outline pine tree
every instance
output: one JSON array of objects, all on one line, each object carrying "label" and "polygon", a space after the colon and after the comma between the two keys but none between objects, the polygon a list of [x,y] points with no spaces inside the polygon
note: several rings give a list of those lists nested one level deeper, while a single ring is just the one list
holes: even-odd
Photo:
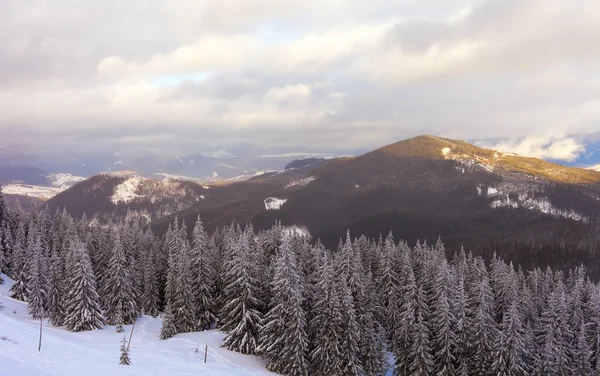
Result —
[{"label": "pine tree", "polygon": [[107,276],[105,286],[105,315],[109,325],[117,325],[117,308],[121,306],[121,318],[124,324],[130,324],[134,322],[137,316],[137,310],[131,275],[128,267],[124,249],[121,240],[120,233],[115,228],[113,237],[114,239],[114,246],[112,255],[109,263]]},{"label": "pine tree", "polygon": [[[518,302],[514,300],[503,315],[502,324],[498,341],[497,340],[493,355],[494,359],[492,366],[493,371],[498,375],[513,375],[515,376],[528,375],[528,368],[526,362],[526,351],[524,338],[525,332],[522,323],[518,306]],[[515,284],[514,280],[511,284]]]},{"label": "pine tree", "polygon": [[209,329],[212,324],[216,321],[214,298],[212,289],[214,277],[214,271],[209,259],[210,251],[202,222],[199,216],[198,217],[193,232],[193,236],[191,254],[192,278],[193,278],[192,288],[195,299],[196,312],[195,313],[197,322],[196,329],[203,330]]},{"label": "pine tree", "polygon": [[229,333],[222,344],[225,348],[245,354],[254,354],[258,343],[258,335],[262,321],[261,313],[262,303],[257,297],[261,294],[257,286],[256,273],[250,251],[249,239],[247,234],[241,234],[232,259],[227,264],[225,295],[230,299],[223,307],[221,315],[222,319],[222,330]]},{"label": "pine tree", "polygon": [[28,305],[29,313],[34,320],[43,319],[46,315],[47,298],[46,267],[45,259],[41,245],[40,236],[36,235],[31,248],[32,252],[32,256],[29,279],[27,295],[28,295]]},{"label": "pine tree", "polygon": [[123,324],[124,326],[123,312],[122,303],[118,302],[115,310],[115,314],[114,323],[116,326],[116,333],[120,333],[124,332]]},{"label": "pine tree", "polygon": [[158,317],[159,292],[156,269],[155,264],[153,243],[154,239],[151,233],[147,233],[146,236],[146,242],[142,256],[143,272],[143,286],[141,302],[142,304],[142,310],[144,314],[154,317]]},{"label": "pine tree", "polygon": [[487,273],[484,268],[482,278],[475,290],[474,314],[473,329],[474,334],[472,371],[474,375],[481,376],[489,375],[492,364],[492,355],[494,339],[498,337],[494,313],[493,293],[489,284]]},{"label": "pine tree", "polygon": [[124,337],[121,343],[121,347],[120,364],[123,365],[130,365],[131,361],[129,355],[129,351],[127,348],[127,342],[125,338]]},{"label": "pine tree", "polygon": [[430,332],[426,320],[428,313],[428,308],[422,286],[417,286],[415,296],[414,294],[415,301],[414,305],[415,309],[415,313],[414,324],[411,333],[411,345],[409,351],[409,355],[410,363],[409,367],[412,375],[421,376],[427,376],[433,371],[433,358],[431,354],[430,339]]},{"label": "pine tree", "polygon": [[562,280],[559,280],[554,290],[551,294],[546,310],[543,312],[541,320],[542,325],[538,337],[541,352],[538,357],[535,372],[538,375],[566,375],[571,374],[572,371],[569,366],[569,356],[570,350],[568,341],[570,334],[568,331],[566,298]]},{"label": "pine tree", "polygon": [[456,359],[454,353],[456,345],[455,333],[452,331],[455,324],[455,319],[451,304],[452,304],[453,292],[451,288],[453,281],[450,268],[445,259],[442,259],[438,267],[434,282],[435,298],[432,305],[432,314],[431,331],[433,335],[432,347],[432,353],[435,359],[436,371],[436,375],[441,376],[452,376],[457,374],[454,365]]},{"label": "pine tree", "polygon": [[365,376],[381,376],[388,367],[384,354],[385,334],[384,328],[381,326],[380,321],[376,319],[377,312],[382,310],[377,295],[373,286],[373,277],[369,269],[364,277],[363,287],[364,285],[364,292],[362,299],[359,303],[362,312],[358,315],[358,322],[362,329],[359,346],[361,359],[362,368]]},{"label": "pine tree", "polygon": [[70,282],[71,287],[67,294],[65,323],[69,331],[78,331],[98,329],[102,329],[102,315],[99,303],[99,297],[96,291],[95,279],[92,270],[90,258],[85,248],[75,234],[71,242],[71,254],[74,258],[73,263],[73,272]]},{"label": "pine tree", "polygon": [[172,312],[171,308],[167,305],[161,328],[160,337],[161,340],[165,340],[172,337],[177,334],[177,328],[175,325],[175,319]]},{"label": "pine tree", "polygon": [[173,260],[176,264],[177,273],[174,282],[174,288],[172,292],[172,300],[171,307],[175,320],[175,324],[179,333],[194,331],[196,322],[194,312],[193,279],[192,273],[190,245],[186,238],[187,230],[185,225],[182,221],[182,226],[174,236],[178,245],[178,250]]},{"label": "pine tree", "polygon": [[357,376],[362,373],[359,356],[359,350],[358,345],[360,337],[360,333],[355,311],[355,307],[350,287],[344,280],[339,282],[341,295],[340,299],[341,313],[341,336],[340,341],[341,368],[342,374],[352,376]]},{"label": "pine tree", "polygon": [[271,285],[273,294],[271,305],[260,331],[260,345],[257,351],[267,359],[267,368],[272,371],[287,375],[301,376],[308,375],[309,367],[307,356],[308,345],[307,340],[305,314],[302,308],[302,285],[301,276],[294,251],[289,237],[285,237],[275,263],[275,271]]},{"label": "pine tree", "polygon": [[310,323],[311,331],[314,332],[314,340],[313,349],[310,354],[312,374],[317,376],[342,375],[342,368],[341,347],[342,335],[341,330],[342,321],[341,304],[338,284],[336,283],[333,268],[329,259],[327,258],[320,268],[320,279],[316,291],[316,297],[314,311],[314,318]]},{"label": "pine tree", "polygon": [[401,295],[399,304],[397,308],[397,318],[395,318],[392,326],[393,330],[392,335],[392,350],[395,356],[394,375],[407,376],[412,374],[411,365],[415,356],[415,352],[411,353],[411,349],[415,335],[415,328],[416,322],[415,318],[417,309],[415,305],[416,301],[417,289],[415,278],[412,266],[411,257],[409,252],[404,252],[401,267],[404,280],[402,286]]},{"label": "pine tree", "polygon": [[12,277],[14,280],[14,284],[10,287],[11,297],[18,300],[25,301],[27,297],[27,282],[26,259],[26,240],[25,225],[23,221],[20,221],[17,229],[11,263],[12,267]]}]

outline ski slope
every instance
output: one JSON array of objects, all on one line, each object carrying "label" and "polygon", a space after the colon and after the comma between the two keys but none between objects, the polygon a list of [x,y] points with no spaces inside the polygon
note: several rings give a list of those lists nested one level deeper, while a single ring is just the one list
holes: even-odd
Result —
[{"label": "ski slope", "polygon": [[[202,332],[179,334],[167,340],[160,340],[159,335],[162,319],[143,316],[137,320],[130,347],[130,357],[132,362],[130,366],[119,365],[120,343],[125,335],[129,339],[133,325],[125,326],[125,333],[115,333],[115,326],[107,326],[102,330],[73,333],[63,328],[55,328],[44,322],[42,347],[41,352],[37,352],[39,336],[39,321],[34,321],[29,317],[26,303],[11,299],[8,291],[13,281],[3,275],[5,282],[0,288],[0,301],[4,307],[0,311],[0,376],[24,375],[29,376],[63,375],[67,376],[76,375],[158,375],[233,376],[277,375],[267,371],[261,358],[239,354],[220,347],[224,334],[216,330]],[[207,363],[204,365],[204,349],[208,344]]]}]

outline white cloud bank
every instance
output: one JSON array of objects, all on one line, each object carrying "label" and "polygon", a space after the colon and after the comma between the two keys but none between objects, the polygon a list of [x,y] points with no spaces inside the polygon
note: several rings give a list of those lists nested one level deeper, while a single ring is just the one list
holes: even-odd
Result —
[{"label": "white cloud bank", "polygon": [[[37,142],[63,146],[67,143],[95,145],[131,143],[139,147],[195,147],[199,143],[231,140],[274,145],[306,144],[320,146],[373,147],[423,133],[466,139],[510,139],[498,145],[525,155],[571,160],[582,152],[581,137],[600,131],[600,79],[596,73],[600,58],[600,2],[593,0],[570,2],[558,0],[437,0],[409,1],[375,0],[370,2],[351,0],[330,2],[317,0],[193,1],[134,0],[129,2],[91,0],[75,7],[67,0],[52,1],[26,0],[0,3],[0,107],[3,144],[31,144]],[[558,134],[574,135],[567,137],[546,136]]]}]

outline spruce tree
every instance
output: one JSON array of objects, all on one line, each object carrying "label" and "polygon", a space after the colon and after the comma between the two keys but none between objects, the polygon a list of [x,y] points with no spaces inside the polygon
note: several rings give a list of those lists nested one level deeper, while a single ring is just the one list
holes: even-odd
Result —
[{"label": "spruce tree", "polygon": [[26,249],[26,240],[25,225],[23,221],[20,221],[17,229],[11,264],[13,269],[11,271],[14,282],[10,289],[11,297],[18,300],[25,301],[27,297],[27,290]]},{"label": "spruce tree", "polygon": [[451,270],[445,259],[441,260],[436,272],[434,283],[435,298],[432,305],[431,320],[431,331],[433,336],[433,340],[431,345],[432,351],[435,361],[436,375],[441,376],[451,376],[456,375],[455,364],[456,358],[454,354],[456,345],[455,333],[452,331],[456,321],[451,305],[453,302],[453,279],[451,275]]},{"label": "spruce tree", "polygon": [[260,294],[257,284],[255,267],[250,250],[248,235],[242,233],[236,246],[231,259],[227,264],[225,295],[230,299],[222,308],[222,330],[229,333],[222,344],[225,348],[245,354],[255,354],[258,343],[258,336],[262,319],[261,311],[263,303],[257,298]]},{"label": "spruce tree", "polygon": [[177,334],[177,328],[175,324],[175,319],[173,315],[171,307],[167,305],[163,319],[162,324],[160,335],[160,340],[165,340],[172,337]]},{"label": "spruce tree", "polygon": [[361,334],[359,330],[354,303],[350,286],[343,280],[339,282],[340,289],[341,324],[341,336],[340,341],[341,368],[342,374],[352,376],[359,376],[362,372],[359,355],[359,350],[358,346]]},{"label": "spruce tree", "polygon": [[121,346],[120,365],[130,365],[131,361],[129,355],[129,351],[127,348],[127,342],[125,338],[125,336],[121,342]]},{"label": "spruce tree", "polygon": [[31,248],[32,252],[32,256],[27,294],[28,298],[28,305],[29,313],[34,320],[43,319],[46,315],[46,309],[48,296],[46,278],[46,268],[45,257],[42,250],[40,236],[36,235]]},{"label": "spruce tree", "polygon": [[70,279],[70,288],[67,294],[65,323],[68,330],[77,332],[78,331],[98,329],[102,329],[102,315],[97,292],[92,268],[90,258],[85,248],[75,234],[73,239],[71,239],[71,254],[74,258],[73,263],[73,273]]},{"label": "spruce tree", "polygon": [[137,310],[133,288],[132,278],[128,267],[124,249],[121,240],[120,233],[115,228],[113,237],[114,239],[114,246],[112,255],[107,270],[108,271],[105,286],[105,314],[108,325],[117,325],[117,308],[121,307],[121,318],[124,324],[132,324],[137,317]]},{"label": "spruce tree", "polygon": [[154,239],[151,233],[147,233],[146,236],[146,242],[142,256],[143,272],[143,286],[141,302],[142,306],[142,312],[147,315],[154,317],[158,317],[159,291],[155,261],[155,254],[153,244]]},{"label": "spruce tree", "polygon": [[267,368],[272,371],[287,375],[301,376],[308,375],[309,367],[307,356],[308,345],[307,340],[305,314],[302,308],[302,280],[296,257],[289,237],[285,237],[279,253],[276,257],[274,276],[270,286],[273,294],[270,307],[260,331],[260,345],[257,352],[267,359]]},{"label": "spruce tree", "polygon": [[336,282],[333,267],[329,258],[326,258],[319,270],[320,278],[317,286],[313,320],[310,323],[311,331],[314,332],[314,340],[313,349],[310,354],[312,374],[316,376],[342,375],[342,366],[343,368],[341,353],[342,329],[342,323],[341,302],[340,298],[339,287]]},{"label": "spruce tree", "polygon": [[192,269],[192,292],[195,298],[196,316],[196,329],[201,330],[209,329],[216,320],[214,299],[213,295],[214,271],[209,259],[210,251],[204,228],[200,217],[198,216],[193,232],[193,236],[190,262]]}]

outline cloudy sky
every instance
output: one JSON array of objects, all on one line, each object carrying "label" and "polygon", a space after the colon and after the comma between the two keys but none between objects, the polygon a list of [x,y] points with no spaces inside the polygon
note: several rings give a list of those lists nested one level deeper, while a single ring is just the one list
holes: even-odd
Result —
[{"label": "cloudy sky", "polygon": [[46,146],[64,149],[119,146],[166,147],[190,151],[203,147],[244,142],[259,145],[297,145],[336,149],[371,148],[424,133],[469,140],[538,157],[571,161],[589,154],[600,127],[600,1],[594,0],[176,0],[21,0],[0,2],[0,144]]}]

